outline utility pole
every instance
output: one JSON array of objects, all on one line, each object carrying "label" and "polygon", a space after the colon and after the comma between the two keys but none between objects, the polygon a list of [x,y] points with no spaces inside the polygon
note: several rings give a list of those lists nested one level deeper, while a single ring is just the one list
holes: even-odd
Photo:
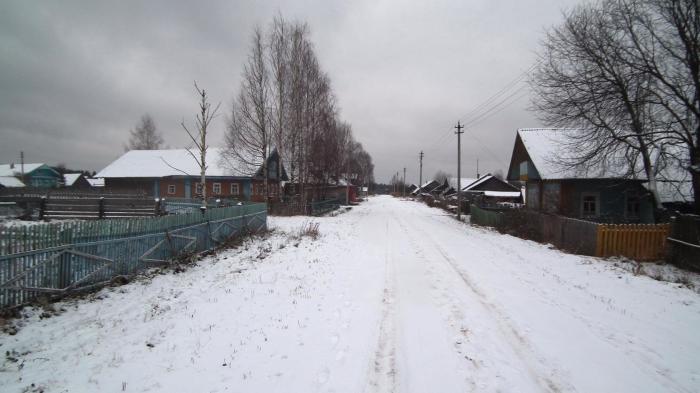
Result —
[{"label": "utility pole", "polygon": [[420,165],[420,171],[418,189],[418,194],[420,197],[420,194],[422,186],[422,163],[424,155],[423,151],[421,151],[419,155]]},{"label": "utility pole", "polygon": [[406,197],[405,192],[405,188],[406,181],[405,183],[406,177],[406,169],[404,166],[403,171],[403,192],[402,190],[403,198],[405,198]]},{"label": "utility pole", "polygon": [[23,151],[20,152],[21,168],[21,179],[22,183],[25,183],[24,163],[24,155]]},{"label": "utility pole", "polygon": [[458,135],[458,172],[457,170],[458,178],[458,187],[457,194],[458,202],[457,217],[460,222],[461,220],[461,135],[465,132],[461,130],[465,127],[458,121],[458,125],[454,127],[458,130],[454,133]]}]

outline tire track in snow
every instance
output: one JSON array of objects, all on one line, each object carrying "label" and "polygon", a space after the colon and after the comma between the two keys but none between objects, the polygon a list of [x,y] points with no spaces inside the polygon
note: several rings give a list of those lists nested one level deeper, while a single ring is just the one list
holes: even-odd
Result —
[{"label": "tire track in snow", "polygon": [[385,282],[383,291],[382,306],[382,317],[379,328],[379,337],[373,361],[371,365],[368,380],[368,385],[365,391],[376,392],[394,392],[396,389],[396,368],[395,321],[394,298],[394,273],[390,239],[389,222],[386,223],[385,258]]},{"label": "tire track in snow", "polygon": [[[439,254],[444,262],[461,280],[469,291],[474,294],[476,299],[490,318],[495,324],[502,336],[525,367],[525,369],[535,383],[545,391],[555,393],[563,391],[562,384],[554,382],[549,376],[543,375],[536,369],[544,367],[533,352],[532,346],[526,338],[516,330],[503,314],[486,296],[473,281],[470,277],[457,268],[456,263],[452,257],[425,231],[418,226],[413,226],[417,231],[421,233],[421,238],[428,241]],[[421,248],[420,242],[413,240],[411,242],[415,249],[419,249],[424,255],[426,251]],[[576,391],[572,386],[567,385],[565,391]],[[410,236],[408,229],[404,229],[406,233]]]}]

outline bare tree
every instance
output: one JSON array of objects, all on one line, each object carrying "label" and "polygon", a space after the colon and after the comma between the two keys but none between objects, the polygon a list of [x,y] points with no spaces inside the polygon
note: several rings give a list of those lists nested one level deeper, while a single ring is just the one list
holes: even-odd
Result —
[{"label": "bare tree", "polygon": [[438,170],[435,175],[433,179],[434,180],[440,184],[444,184],[449,178],[453,177],[452,175],[444,171],[440,170]]},{"label": "bare tree", "polygon": [[139,124],[134,129],[130,130],[130,136],[128,144],[125,146],[125,150],[155,150],[160,149],[164,141],[161,134],[157,131],[155,123],[150,114],[146,114],[141,117]]},{"label": "bare tree", "polygon": [[613,2],[615,14],[631,44],[624,47],[626,61],[628,66],[649,76],[655,83],[651,99],[654,109],[654,128],[663,132],[662,145],[671,147],[659,152],[659,160],[673,166],[678,166],[687,171],[690,175],[694,190],[695,212],[700,213],[700,5],[697,0],[618,0]]},{"label": "bare tree", "polygon": [[566,132],[566,141],[562,147],[566,153],[557,159],[562,166],[585,171],[595,168],[620,167],[625,166],[629,169],[622,175],[630,177],[645,176],[649,181],[651,191],[658,206],[659,200],[655,181],[657,172],[652,159],[656,145],[658,132],[654,129],[651,119],[652,109],[650,100],[655,82],[643,73],[626,64],[621,46],[629,44],[611,9],[614,0],[598,5],[589,4],[580,6],[567,15],[564,23],[549,32],[530,84],[535,93],[534,106],[543,121],[552,126],[577,129]]},{"label": "bare tree", "polygon": [[184,129],[194,145],[196,149],[196,155],[194,149],[188,148],[186,150],[197,163],[200,169],[200,181],[202,192],[202,213],[207,208],[206,194],[206,171],[207,167],[206,158],[208,147],[206,139],[209,125],[216,115],[220,105],[220,103],[212,110],[205,90],[199,88],[195,81],[194,86],[200,98],[199,108],[199,112],[196,116],[195,124],[197,129],[191,130],[186,125],[183,119],[181,123],[182,128]]},{"label": "bare tree", "polygon": [[249,174],[255,174],[258,168],[262,167],[265,201],[269,199],[267,160],[273,139],[273,133],[270,126],[271,115],[270,102],[269,70],[266,66],[264,50],[263,33],[258,26],[253,33],[251,48],[251,53],[244,68],[240,92],[232,109],[226,137],[227,153],[237,167],[241,168]]}]

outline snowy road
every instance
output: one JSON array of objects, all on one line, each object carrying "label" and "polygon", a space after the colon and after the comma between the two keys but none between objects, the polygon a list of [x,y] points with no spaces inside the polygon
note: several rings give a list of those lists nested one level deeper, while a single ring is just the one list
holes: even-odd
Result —
[{"label": "snowy road", "polygon": [[0,392],[45,387],[45,391],[260,392],[691,392],[700,391],[700,300],[697,294],[678,285],[635,276],[599,259],[568,255],[545,246],[461,224],[435,208],[387,197],[377,197],[343,215],[319,218],[321,238],[296,240],[292,235],[305,222],[305,218],[272,218],[275,234],[205,261],[183,273],[160,275],[150,281],[102,291],[93,302],[64,302],[65,313],[41,320],[37,311],[25,319],[17,336],[0,335],[0,350],[7,354],[0,370]]}]

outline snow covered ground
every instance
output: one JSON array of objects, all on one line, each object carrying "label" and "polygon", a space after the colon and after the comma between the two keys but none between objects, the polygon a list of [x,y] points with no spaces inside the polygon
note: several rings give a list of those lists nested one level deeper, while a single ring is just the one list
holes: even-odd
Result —
[{"label": "snow covered ground", "polygon": [[297,239],[295,235],[309,218],[270,218],[274,233],[265,238],[248,241],[241,247],[205,259],[183,273],[158,275],[151,279],[101,291],[89,300],[61,302],[54,307],[66,310],[55,317],[40,319],[41,310],[28,310],[17,335],[0,334],[0,392],[42,391],[53,392],[396,392],[694,392],[700,390],[700,296],[683,286],[636,275],[600,259],[563,254],[546,246],[459,223],[442,212],[417,203],[378,196],[342,215],[310,220],[320,224],[321,237]]}]

